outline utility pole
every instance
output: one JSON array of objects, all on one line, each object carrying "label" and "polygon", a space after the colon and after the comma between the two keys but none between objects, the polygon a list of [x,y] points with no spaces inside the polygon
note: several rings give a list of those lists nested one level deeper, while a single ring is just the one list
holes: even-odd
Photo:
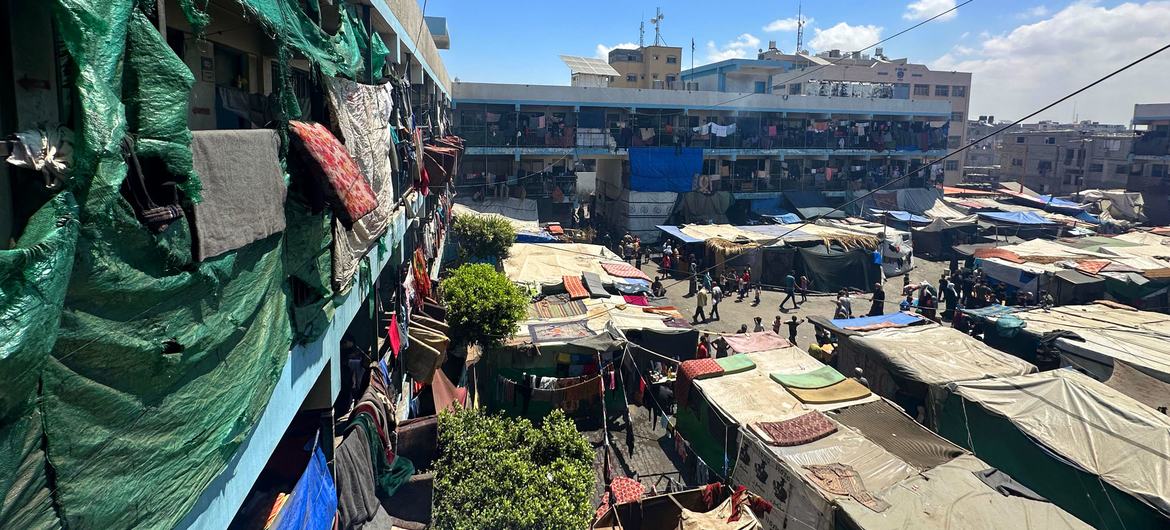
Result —
[{"label": "utility pole", "polygon": [[798,2],[797,32],[797,37],[795,54],[800,55],[803,44],[803,24],[804,26],[802,15],[802,2]]}]

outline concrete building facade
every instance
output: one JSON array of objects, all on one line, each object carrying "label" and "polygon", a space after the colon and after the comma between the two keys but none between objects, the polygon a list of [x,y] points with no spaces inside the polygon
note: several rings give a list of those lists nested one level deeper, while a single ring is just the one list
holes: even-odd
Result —
[{"label": "concrete building facade", "polygon": [[1019,131],[1003,133],[998,152],[998,172],[1000,180],[1017,182],[1040,193],[1066,195],[1087,189],[1119,189],[1127,186],[1131,166],[1130,155],[1135,137],[1132,133],[1105,133],[1071,130],[1043,130],[1039,131]]},{"label": "concrete building facade", "polygon": [[1133,124],[1137,136],[1133,143],[1131,159],[1132,168],[1127,188],[1142,193],[1151,223],[1163,224],[1170,221],[1170,182],[1170,103],[1158,104],[1135,104]]},{"label": "concrete building facade", "polygon": [[[794,97],[811,95],[834,98],[893,99],[919,101],[946,101],[951,109],[946,119],[955,124],[948,137],[948,148],[955,149],[965,144],[967,139],[965,125],[968,115],[971,85],[971,73],[933,71],[925,65],[912,63],[905,59],[889,59],[880,51],[872,56],[835,50],[816,55],[785,54],[771,45],[769,49],[760,53],[756,59],[731,59],[702,66],[682,72],[684,82],[695,85],[700,90],[765,93]],[[960,183],[965,156],[960,154],[943,162],[943,174],[947,184]]]},{"label": "concrete building facade", "polygon": [[682,48],[665,46],[644,46],[637,49],[614,49],[608,53],[608,62],[620,74],[618,78],[612,81],[609,86],[617,88],[633,88],[679,90],[685,88],[680,82],[680,75],[682,55]]}]

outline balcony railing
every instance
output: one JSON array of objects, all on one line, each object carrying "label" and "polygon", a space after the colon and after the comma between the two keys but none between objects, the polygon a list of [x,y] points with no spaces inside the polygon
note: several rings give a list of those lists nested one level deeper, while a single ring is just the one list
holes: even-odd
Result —
[{"label": "balcony railing", "polygon": [[1140,156],[1165,156],[1170,155],[1170,137],[1163,135],[1157,135],[1147,134],[1135,140],[1133,147],[1133,154]]}]

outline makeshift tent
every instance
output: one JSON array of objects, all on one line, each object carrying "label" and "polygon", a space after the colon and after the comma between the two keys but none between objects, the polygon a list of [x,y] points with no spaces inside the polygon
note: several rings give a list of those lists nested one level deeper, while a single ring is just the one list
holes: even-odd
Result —
[{"label": "makeshift tent", "polygon": [[[730,507],[733,500],[731,488],[716,483],[691,490],[647,496],[636,500],[619,504],[608,509],[593,523],[592,529],[602,530],[757,530],[760,525],[751,509],[745,504],[741,504],[740,518],[730,522]],[[740,503],[748,503],[751,496],[749,492],[738,497]]]},{"label": "makeshift tent", "polygon": [[863,249],[856,249],[843,251],[820,245],[809,248],[798,248],[798,255],[801,262],[797,267],[798,273],[808,276],[817,290],[831,292],[849,288],[866,291],[880,278],[877,265],[873,264],[871,252]]},{"label": "makeshift tent", "polygon": [[1055,281],[1051,291],[1058,305],[1069,305],[1087,303],[1105,298],[1106,282],[1104,278],[1088,275],[1072,269],[1054,272]]},{"label": "makeshift tent", "polygon": [[937,258],[943,258],[951,256],[954,251],[953,248],[957,243],[971,239],[978,232],[977,217],[973,215],[959,218],[947,218],[937,217],[925,226],[912,228],[914,246],[916,254],[920,256],[931,256]]},{"label": "makeshift tent", "polygon": [[612,281],[612,277],[601,267],[601,261],[622,261],[620,257],[605,247],[597,245],[569,243],[557,244],[526,244],[516,243],[509,250],[509,256],[503,261],[503,270],[511,281],[540,285],[561,283],[564,276],[579,276],[585,272],[597,273],[603,280]]},{"label": "makeshift tent", "polygon": [[797,212],[803,219],[808,220],[814,218],[824,217],[833,218],[845,218],[846,214],[829,206],[824,196],[819,191],[785,191],[783,194],[788,206],[787,210]]},{"label": "makeshift tent", "polygon": [[837,358],[837,368],[844,373],[852,374],[860,368],[872,391],[897,403],[909,413],[932,427],[937,426],[937,412],[946,394],[946,385],[952,382],[1028,374],[1037,371],[1035,366],[1020,359],[994,349],[966,334],[952,328],[935,325],[926,325],[905,328],[875,331],[842,337],[834,351]]},{"label": "makeshift tent", "polygon": [[452,213],[456,215],[474,215],[478,216],[495,215],[502,217],[510,223],[518,234],[536,234],[542,232],[539,223],[537,201],[530,199],[506,198],[502,199],[491,198],[480,201],[461,200],[452,205]]},{"label": "makeshift tent", "polygon": [[929,218],[913,214],[907,211],[870,209],[868,212],[879,220],[885,217],[903,223],[927,224],[933,221]]},{"label": "makeshift tent", "polygon": [[1053,225],[1053,223],[1038,213],[1029,211],[1027,212],[978,212],[977,215],[982,219],[986,219],[993,222],[1011,225]]},{"label": "makeshift tent", "polygon": [[686,234],[680,227],[665,225],[658,225],[657,228],[667,235],[676,239],[686,244],[695,243],[701,243],[705,241],[704,239]]},{"label": "makeshift tent", "polygon": [[1105,190],[1088,190],[1077,193],[1081,200],[1087,203],[1096,202],[1101,213],[1100,217],[1103,222],[1127,222],[1140,223],[1146,221],[1145,206],[1141,193]]},{"label": "makeshift tent", "polygon": [[867,530],[896,530],[912,528],[983,530],[995,530],[1006,528],[1044,530],[1086,530],[1093,528],[1049,502],[1011,492],[1011,481],[1004,485],[1002,492],[980,479],[984,472],[993,470],[989,465],[973,456],[964,455],[939,466],[909,478],[875,494],[891,506],[880,513],[850,498],[844,498],[837,501],[843,516],[855,528]]},{"label": "makeshift tent", "polygon": [[1106,530],[1163,529],[1170,514],[1170,418],[1099,382],[1072,370],[1063,369],[1030,375],[953,384],[940,418],[940,434],[973,451],[980,459],[1005,472],[1036,493],[1097,528]]},{"label": "makeshift tent", "polygon": [[881,315],[852,318],[826,320],[831,326],[841,330],[860,332],[891,328],[897,328],[926,323],[926,319],[920,315],[907,312],[896,312]]},{"label": "makeshift tent", "polygon": [[728,221],[727,212],[734,201],[732,194],[726,191],[719,191],[712,193],[691,192],[682,194],[671,212],[675,222],[688,223],[724,223]]},{"label": "makeshift tent", "polygon": [[702,173],[703,150],[699,148],[642,147],[629,149],[630,175],[630,187],[631,191],[656,192],[692,192],[694,176]]}]

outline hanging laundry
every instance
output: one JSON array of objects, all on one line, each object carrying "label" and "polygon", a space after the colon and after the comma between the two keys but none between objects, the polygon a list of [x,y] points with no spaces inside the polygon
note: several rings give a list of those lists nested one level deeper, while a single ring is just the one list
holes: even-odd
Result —
[{"label": "hanging laundry", "polygon": [[769,126],[768,127],[768,136],[773,137],[777,136],[777,128],[775,125],[771,125]]},{"label": "hanging laundry", "polygon": [[709,124],[711,134],[713,134],[718,137],[726,137],[728,134],[728,127],[726,126],[714,124]]},{"label": "hanging laundry", "polygon": [[655,130],[652,128],[641,128],[640,131],[641,139],[644,141],[648,141],[655,137]]}]

